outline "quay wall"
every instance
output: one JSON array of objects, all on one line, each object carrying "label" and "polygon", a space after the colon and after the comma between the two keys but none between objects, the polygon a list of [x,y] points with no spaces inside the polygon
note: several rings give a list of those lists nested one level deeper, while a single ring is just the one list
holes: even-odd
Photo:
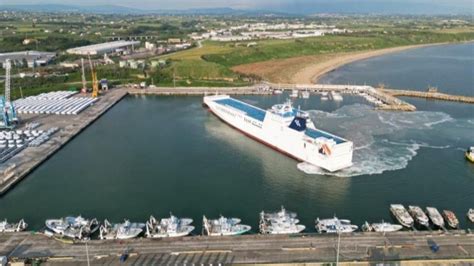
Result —
[{"label": "quay wall", "polygon": [[453,95],[449,94],[442,93],[436,92],[428,92],[409,90],[387,89],[382,89],[381,91],[385,93],[389,94],[393,96],[399,96],[414,97],[430,99],[447,101],[451,101],[467,103],[474,104],[474,97],[470,96]]}]

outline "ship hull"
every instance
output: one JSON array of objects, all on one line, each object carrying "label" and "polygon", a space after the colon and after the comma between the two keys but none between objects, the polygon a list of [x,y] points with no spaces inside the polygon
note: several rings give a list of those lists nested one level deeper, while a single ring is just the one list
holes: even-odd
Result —
[{"label": "ship hull", "polygon": [[[256,119],[229,106],[220,104],[217,96],[204,97],[204,105],[216,116],[222,121],[249,137],[283,154],[301,162],[306,162],[332,172],[348,167],[352,165],[352,142],[346,141],[335,136],[340,142],[332,148],[330,155],[323,154],[319,151],[320,147],[315,145],[313,140],[303,132],[295,130],[286,125],[282,125],[281,122],[274,122],[278,119],[267,111],[262,119]],[[310,129],[314,132],[321,132],[326,136],[330,136],[327,132]],[[238,104],[243,104],[239,101]],[[260,112],[265,112],[261,109]]]}]

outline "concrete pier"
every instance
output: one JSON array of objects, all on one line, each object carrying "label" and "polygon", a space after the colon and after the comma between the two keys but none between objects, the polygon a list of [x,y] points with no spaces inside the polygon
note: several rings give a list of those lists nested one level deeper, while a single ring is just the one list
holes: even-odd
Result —
[{"label": "concrete pier", "polygon": [[454,95],[437,92],[428,92],[409,90],[384,89],[379,90],[384,93],[386,93],[393,96],[397,96],[414,97],[446,101],[452,101],[466,103],[474,104],[474,97],[468,96]]},{"label": "concrete pier", "polygon": [[[113,265],[119,263],[120,255],[126,252],[130,255],[126,262],[132,265],[197,265],[251,263],[335,263],[338,236],[334,234],[262,235],[249,235],[225,237],[212,237],[196,236],[176,238],[158,239],[108,240],[88,240],[86,252],[86,242],[79,242],[69,243],[44,236],[40,234],[24,233],[10,234],[0,234],[0,256],[8,256],[10,260],[41,259],[51,264],[73,263],[84,264],[87,259],[87,251],[92,264],[104,264]],[[361,233],[341,234],[339,254],[339,261],[351,263],[358,262],[373,263],[407,261],[425,262],[434,261],[447,263],[451,261],[460,262],[474,263],[474,235],[463,231],[437,232],[406,232],[391,233]],[[436,253],[429,248],[434,244],[438,245],[439,249]]]},{"label": "concrete pier", "polygon": [[246,87],[148,87],[144,89],[140,89],[131,87],[126,88],[130,95],[184,95],[182,96],[188,95],[192,96],[210,94],[218,94],[241,95],[269,95],[273,92],[269,90],[263,90],[261,86],[248,86]]},{"label": "concrete pier", "polygon": [[[111,107],[127,95],[127,91],[122,89],[109,90],[106,94],[101,96],[100,100],[93,105],[77,115],[51,115],[41,114],[21,115],[22,125],[31,122],[38,122],[42,125],[37,129],[42,129],[46,130],[53,127],[58,127],[59,131],[54,134],[48,141],[38,147],[28,147],[10,159],[0,166],[0,173],[4,174],[0,178],[0,196],[6,193],[12,187],[26,176],[51,156],[69,141],[104,113]],[[22,128],[21,124],[18,129]]]},{"label": "concrete pier", "polygon": [[404,111],[415,111],[416,107],[389,94],[381,91],[369,86],[345,85],[321,84],[281,84],[263,83],[254,86],[240,87],[181,87],[177,88],[159,87],[141,89],[130,87],[127,88],[129,94],[134,95],[194,95],[217,94],[242,95],[268,95],[272,94],[274,90],[278,89],[283,90],[306,90],[314,93],[331,92],[331,91],[343,94],[354,94],[364,97],[375,105],[377,109],[383,110]]}]

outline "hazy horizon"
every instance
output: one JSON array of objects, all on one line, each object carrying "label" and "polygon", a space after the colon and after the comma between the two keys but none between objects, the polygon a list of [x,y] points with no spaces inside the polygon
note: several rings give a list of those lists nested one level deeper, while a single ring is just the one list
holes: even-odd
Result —
[{"label": "hazy horizon", "polygon": [[354,0],[248,0],[142,0],[138,1],[128,0],[117,0],[113,1],[103,0],[84,0],[80,2],[71,0],[50,0],[46,2],[42,0],[2,0],[0,6],[5,5],[42,5],[55,4],[81,6],[113,5],[146,10],[152,9],[154,10],[208,8],[229,8],[249,10],[265,10],[281,12],[300,13],[323,12],[336,12],[359,13],[363,12],[392,13],[424,13],[428,14],[441,13],[474,13],[474,4],[469,0],[362,0],[358,1]]}]

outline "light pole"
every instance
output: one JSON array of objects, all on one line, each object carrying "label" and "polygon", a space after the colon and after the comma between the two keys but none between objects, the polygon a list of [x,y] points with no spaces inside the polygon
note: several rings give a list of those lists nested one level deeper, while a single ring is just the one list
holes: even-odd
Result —
[{"label": "light pole", "polygon": [[86,254],[87,260],[87,265],[90,266],[89,256],[88,245],[87,246],[88,239],[85,239]]},{"label": "light pole", "polygon": [[337,244],[336,259],[336,266],[340,265],[339,264],[339,257],[340,241],[341,234],[338,226],[337,228],[338,240]]}]

